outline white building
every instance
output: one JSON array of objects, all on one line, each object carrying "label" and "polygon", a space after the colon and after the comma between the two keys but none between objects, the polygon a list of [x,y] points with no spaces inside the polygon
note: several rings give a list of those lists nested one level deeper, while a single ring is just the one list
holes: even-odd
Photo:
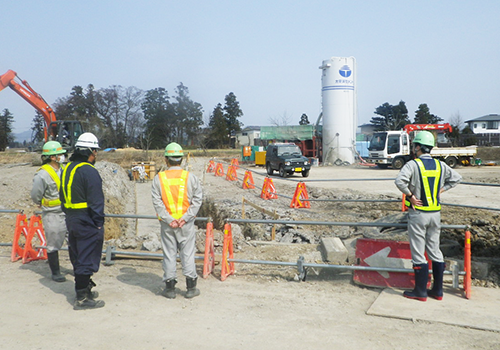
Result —
[{"label": "white building", "polygon": [[259,144],[256,144],[256,140],[260,140],[260,126],[248,126],[246,127],[240,131],[235,133],[235,147],[238,148],[242,146],[254,146]]},{"label": "white building", "polygon": [[469,125],[470,129],[476,134],[493,134],[500,133],[500,115],[496,114],[490,114],[485,116],[469,120],[465,122]]}]

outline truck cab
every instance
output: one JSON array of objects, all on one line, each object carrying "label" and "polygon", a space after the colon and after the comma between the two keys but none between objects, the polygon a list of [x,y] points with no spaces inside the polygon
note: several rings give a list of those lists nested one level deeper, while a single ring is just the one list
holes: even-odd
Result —
[{"label": "truck cab", "polygon": [[369,156],[368,161],[379,166],[381,168],[386,168],[391,165],[395,169],[401,169],[405,163],[409,160],[411,151],[410,146],[410,141],[408,133],[401,131],[385,131],[383,132],[377,132],[373,134],[368,148]]}]

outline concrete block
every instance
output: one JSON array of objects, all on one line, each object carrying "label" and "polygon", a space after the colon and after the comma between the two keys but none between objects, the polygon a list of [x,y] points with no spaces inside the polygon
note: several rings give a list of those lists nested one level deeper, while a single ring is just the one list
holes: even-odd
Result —
[{"label": "concrete block", "polygon": [[348,251],[341,240],[337,237],[329,237],[325,238],[321,238],[320,247],[323,255],[323,259],[327,261],[332,264],[342,264],[346,262],[348,255]]},{"label": "concrete block", "polygon": [[348,252],[347,262],[351,264],[355,264],[357,263],[356,254],[356,245],[358,238],[363,237],[361,236],[359,237],[354,237],[347,239],[343,240],[344,245],[346,248]]}]

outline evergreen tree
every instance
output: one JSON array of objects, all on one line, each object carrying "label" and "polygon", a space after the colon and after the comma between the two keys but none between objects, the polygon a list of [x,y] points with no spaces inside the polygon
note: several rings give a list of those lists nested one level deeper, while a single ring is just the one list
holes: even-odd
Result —
[{"label": "evergreen tree", "polygon": [[299,125],[309,125],[310,123],[308,119],[308,116],[306,114],[302,114],[301,118],[299,122]]},{"label": "evergreen tree", "polygon": [[206,144],[210,148],[221,148],[225,145],[229,145],[229,131],[227,121],[224,115],[224,111],[220,102],[214,109],[210,118],[209,124],[210,130]]},{"label": "evergreen tree", "polygon": [[159,149],[165,147],[167,143],[173,140],[173,132],[174,126],[172,122],[175,112],[173,107],[169,100],[168,92],[162,87],[146,91],[145,98],[141,106],[146,122],[146,128],[143,138],[146,144],[153,148]]},{"label": "evergreen tree", "polygon": [[420,104],[418,108],[415,112],[414,124],[437,124],[443,121],[443,119],[435,115],[431,114],[428,106],[424,103],[425,104]]},{"label": "evergreen tree", "polygon": [[230,92],[229,94],[225,96],[224,116],[226,120],[228,132],[230,134],[236,132],[241,131],[241,127],[243,124],[237,119],[243,116],[243,113],[238,102],[234,93]]},{"label": "evergreen tree", "polygon": [[0,116],[0,151],[4,151],[10,143],[14,141],[14,135],[12,135],[12,129],[13,117],[12,113],[8,109],[4,109]]},{"label": "evergreen tree", "polygon": [[375,125],[375,130],[379,131],[390,130],[398,130],[403,128],[407,124],[411,124],[408,115],[408,111],[404,101],[400,101],[398,105],[391,105],[387,102],[380,106],[376,108],[375,113],[381,117],[372,117],[371,124]]}]

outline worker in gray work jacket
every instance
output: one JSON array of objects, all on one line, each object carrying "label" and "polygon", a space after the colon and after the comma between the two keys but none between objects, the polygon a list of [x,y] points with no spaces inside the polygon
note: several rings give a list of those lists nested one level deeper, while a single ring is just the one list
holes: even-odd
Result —
[{"label": "worker in gray work jacket", "polygon": [[33,179],[33,183],[31,193],[31,197],[34,202],[42,208],[42,221],[47,243],[47,256],[52,275],[52,279],[57,282],[63,282],[67,279],[60,272],[59,256],[58,252],[61,248],[67,236],[67,229],[65,221],[65,215],[61,208],[61,202],[59,198],[60,180],[62,169],[62,164],[65,160],[64,154],[66,152],[58,141],[50,141],[44,144],[42,154],[42,166],[36,173]]},{"label": "worker in gray work jacket", "polygon": [[[443,297],[443,275],[445,267],[443,255],[440,249],[441,214],[440,195],[441,193],[454,187],[461,181],[462,177],[445,163],[431,157],[430,153],[435,144],[433,134],[428,131],[420,131],[413,141],[413,149],[416,159],[408,162],[400,171],[395,181],[396,186],[406,196],[406,204],[409,208],[408,215],[408,231],[413,267],[415,274],[415,287],[413,291],[404,291],[404,297],[425,302],[429,296],[441,301]],[[431,290],[426,289],[428,280],[429,268],[425,253],[425,251],[432,262],[432,267],[434,282]]]}]

